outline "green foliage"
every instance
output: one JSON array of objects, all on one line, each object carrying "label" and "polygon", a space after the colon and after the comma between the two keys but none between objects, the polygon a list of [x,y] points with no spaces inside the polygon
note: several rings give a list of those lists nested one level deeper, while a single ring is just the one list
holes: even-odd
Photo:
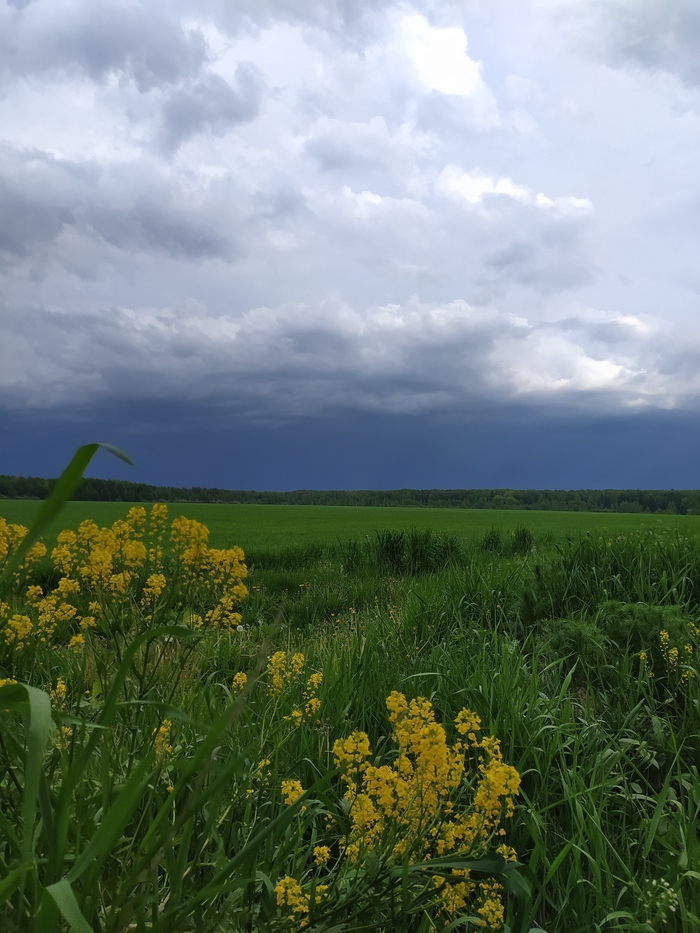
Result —
[{"label": "green foliage", "polygon": [[[575,542],[586,533],[614,541],[618,535],[633,536],[643,531],[677,530],[684,535],[700,534],[700,515],[681,516],[584,512],[526,511],[508,512],[483,509],[392,507],[390,511],[383,507],[288,505],[209,503],[177,503],[177,513],[205,524],[210,532],[210,543],[216,547],[229,547],[236,544],[244,548],[249,563],[262,566],[287,550],[291,562],[316,548],[333,548],[353,540],[371,539],[389,526],[392,530],[431,529],[435,533],[451,534],[472,547],[490,528],[497,526],[506,538],[517,525],[529,528],[539,546],[548,539],[548,547],[568,536]],[[61,527],[76,527],[82,520],[90,519],[103,526],[126,516],[129,506],[126,502],[100,502],[70,501],[65,506],[60,527],[55,522],[43,537],[50,548]],[[0,499],[0,515],[13,522],[29,526],[42,504],[37,501]]]},{"label": "green foliage", "polygon": [[[155,486],[137,482],[83,478],[75,490],[74,498],[82,501],[105,502],[235,503],[316,506],[418,508],[442,508],[558,511],[635,513],[681,515],[700,513],[700,493],[696,490],[537,490],[491,489],[305,490],[273,492],[211,488]],[[18,477],[2,475],[0,479],[0,498],[46,498],[54,486],[55,480],[32,477]]]},{"label": "green foliage", "polygon": [[[392,761],[391,729],[384,703],[392,690],[431,699],[439,721],[448,724],[465,705],[480,716],[484,731],[500,738],[502,755],[522,776],[521,793],[504,837],[527,869],[511,873],[506,919],[512,929],[569,933],[689,930],[700,925],[700,740],[697,727],[700,645],[694,632],[700,612],[700,541],[688,533],[639,530],[639,516],[603,535],[594,515],[568,515],[590,522],[590,536],[576,536],[577,525],[540,513],[550,524],[497,527],[488,513],[467,527],[436,523],[431,512],[429,535],[408,511],[386,533],[387,513],[362,519],[361,511],[322,509],[209,506],[219,524],[215,543],[229,547],[240,538],[230,516],[250,516],[248,528],[260,521],[258,544],[247,553],[250,595],[241,603],[242,631],[154,623],[137,645],[124,638],[118,659],[102,633],[82,654],[61,646],[16,657],[0,678],[23,673],[32,690],[11,684],[0,687],[0,894],[7,899],[0,929],[80,929],[83,921],[94,930],[292,930],[279,908],[275,887],[285,875],[300,880],[303,892],[330,882],[331,907],[312,915],[311,930],[429,931],[426,867],[370,858],[356,874],[334,868],[345,813],[338,776],[329,773],[334,741],[363,729],[379,763]],[[279,694],[269,691],[265,663],[275,651],[304,653],[302,673]],[[22,582],[57,587],[46,562],[32,564]],[[308,790],[293,806],[285,806],[278,788],[291,777]],[[304,698],[309,672],[322,672],[318,711]],[[162,603],[163,621],[188,622],[177,604]],[[312,849],[329,844],[330,868],[316,866]],[[499,546],[482,548],[478,542],[494,528]],[[250,676],[242,694],[233,678],[244,670]],[[309,515],[321,513],[326,524],[312,525]],[[482,864],[493,873],[503,864]]]}]

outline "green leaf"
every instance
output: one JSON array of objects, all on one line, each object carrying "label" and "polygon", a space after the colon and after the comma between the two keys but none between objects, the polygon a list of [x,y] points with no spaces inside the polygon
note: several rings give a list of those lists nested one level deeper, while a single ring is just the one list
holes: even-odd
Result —
[{"label": "green leaf", "polygon": [[0,688],[0,710],[20,712],[25,720],[25,745],[26,749],[24,783],[24,792],[22,808],[22,857],[26,864],[31,858],[32,842],[44,753],[52,725],[50,697],[45,692],[24,684],[11,684]]},{"label": "green leaf", "polygon": [[47,887],[45,891],[53,900],[73,933],[94,933],[92,926],[88,923],[81,911],[73,889],[67,879],[62,880]]},{"label": "green leaf", "polygon": [[0,882],[0,905],[9,900],[16,890],[21,886],[27,871],[26,866],[22,865],[10,871]]},{"label": "green leaf", "polygon": [[123,787],[114,803],[107,812],[103,820],[82,851],[67,876],[66,883],[77,880],[88,867],[95,869],[99,868],[112,852],[113,848],[120,838],[124,828],[140,806],[143,792],[150,778],[149,759],[145,758],[138,764]]},{"label": "green leaf", "polygon": [[59,513],[74,491],[95,453],[102,448],[133,466],[132,461],[120,450],[111,444],[92,443],[78,448],[69,464],[58,479],[51,493],[44,502],[30,529],[0,574],[0,586],[7,582],[16,569],[20,566],[31,546],[36,542],[47,527]]},{"label": "green leaf", "polygon": [[655,839],[659,824],[664,814],[667,799],[669,795],[670,784],[673,776],[672,772],[670,768],[661,791],[658,795],[654,813],[648,827],[645,843],[642,852],[642,858],[646,859],[648,856]]}]

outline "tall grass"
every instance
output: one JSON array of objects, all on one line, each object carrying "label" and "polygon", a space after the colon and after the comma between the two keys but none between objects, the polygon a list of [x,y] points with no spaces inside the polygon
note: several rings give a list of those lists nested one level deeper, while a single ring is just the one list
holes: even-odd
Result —
[{"label": "tall grass", "polygon": [[[347,543],[310,545],[248,554],[250,596],[241,604],[242,630],[196,631],[173,603],[168,616],[108,656],[101,641],[91,652],[37,649],[0,673],[29,683],[0,687],[2,742],[0,749],[0,897],[5,903],[0,929],[105,931],[294,929],[278,902],[274,885],[284,875],[332,885],[331,906],[310,909],[309,930],[433,930],[424,868],[406,865],[397,873],[383,855],[355,873],[314,868],[312,850],[324,842],[328,819],[340,827],[347,816],[333,771],[333,742],[359,729],[366,732],[377,761],[392,761],[392,737],[384,699],[394,690],[431,699],[439,721],[448,724],[464,706],[474,711],[522,778],[521,793],[504,837],[524,866],[517,883],[497,860],[472,869],[497,875],[511,886],[505,921],[512,929],[556,932],[693,930],[700,925],[700,761],[697,616],[700,597],[700,541],[671,533],[551,539],[516,528],[489,530],[470,543],[441,532],[387,530]],[[270,692],[265,664],[275,651],[304,653],[303,672],[279,693]],[[295,725],[293,711],[302,709],[305,677],[322,670],[318,712]],[[308,792],[288,807],[275,789],[293,776]],[[49,567],[38,566],[36,579],[55,587]],[[240,694],[234,677],[245,670],[250,676]],[[476,928],[465,916],[453,928]]]}]

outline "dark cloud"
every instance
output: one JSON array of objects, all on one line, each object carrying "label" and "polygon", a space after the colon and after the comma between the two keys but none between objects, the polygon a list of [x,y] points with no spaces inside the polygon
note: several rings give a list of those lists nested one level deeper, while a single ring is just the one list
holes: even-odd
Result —
[{"label": "dark cloud", "polygon": [[262,99],[264,83],[259,69],[249,63],[242,63],[237,66],[235,88],[218,75],[213,73],[204,75],[192,84],[173,89],[168,94],[163,105],[163,126],[161,134],[161,141],[166,150],[174,149],[190,136],[207,129],[219,137],[235,124],[251,120],[258,115]]},{"label": "dark cloud", "polygon": [[149,198],[142,197],[135,203],[122,208],[86,205],[82,215],[83,229],[96,234],[107,242],[122,250],[137,253],[156,251],[176,260],[180,259],[231,258],[232,249],[229,241],[195,217]]},{"label": "dark cloud", "polygon": [[[153,400],[279,424],[287,419],[393,413],[435,418],[494,407],[552,405],[571,414],[698,406],[700,395],[692,327],[697,313],[697,225],[694,210],[700,190],[696,91],[639,69],[659,70],[693,34],[693,20],[683,3],[659,34],[644,24],[668,22],[658,3],[586,3],[571,20],[576,3],[413,4],[356,2],[165,2],[93,5],[85,0],[39,0],[20,9],[0,4],[0,44],[5,68],[0,106],[0,262],[0,396],[6,409],[79,413],[124,398],[148,421]],[[624,71],[603,67],[589,54],[594,37],[609,63],[638,62]],[[646,35],[633,48],[621,36]]]},{"label": "dark cloud", "polygon": [[695,0],[597,0],[593,3],[575,3],[569,12],[587,22],[590,32],[587,41],[603,49],[611,64],[619,66],[632,64],[653,72],[666,71],[691,84],[700,84],[700,7]]},{"label": "dark cloud", "polygon": [[234,252],[230,238],[217,229],[217,224],[190,206],[184,192],[177,199],[172,188],[163,186],[161,179],[142,169],[119,168],[107,172],[92,161],[83,163],[52,157],[46,153],[17,151],[6,148],[0,174],[0,255],[32,258],[43,263],[50,262],[47,246],[68,229],[87,239],[97,238],[131,254],[157,252],[176,260],[214,258],[230,259]]},{"label": "dark cloud", "polygon": [[[218,21],[235,33],[254,25],[257,29],[268,28],[281,22],[316,29],[319,34],[319,41],[323,42],[328,35],[344,47],[361,48],[382,33],[382,14],[395,5],[395,0],[306,0],[302,3],[292,0],[239,0],[233,5],[224,0],[209,0],[208,6],[216,15]],[[414,0],[413,7],[430,7],[432,3]]]},{"label": "dark cloud", "polygon": [[41,198],[32,198],[29,194],[13,185],[10,179],[0,179],[0,265],[14,257],[26,257],[55,238],[67,224],[74,220],[70,210],[58,204],[47,203]]},{"label": "dark cloud", "polygon": [[[78,445],[96,440],[115,443],[135,460],[133,468],[100,451],[89,468],[89,475],[148,483],[258,490],[422,488],[697,488],[695,465],[700,457],[700,434],[696,418],[680,413],[648,414],[572,420],[551,410],[500,408],[477,410],[464,418],[338,414],[323,418],[288,420],[273,426],[256,424],[218,410],[192,405],[171,406],[146,399],[86,413],[78,420],[51,419],[24,413],[21,418],[0,412],[0,429],[3,439],[1,472],[18,475],[56,476],[64,468]],[[504,515],[503,527],[514,523]]]},{"label": "dark cloud", "polygon": [[29,75],[60,70],[68,74],[79,71],[94,80],[103,81],[110,75],[131,77],[141,92],[184,80],[198,73],[207,60],[207,47],[200,30],[183,28],[176,14],[163,5],[136,2],[127,4],[105,1],[98,4],[38,1],[19,9],[15,15],[4,19],[5,35],[1,41],[6,50],[3,60],[5,70],[15,74]]}]

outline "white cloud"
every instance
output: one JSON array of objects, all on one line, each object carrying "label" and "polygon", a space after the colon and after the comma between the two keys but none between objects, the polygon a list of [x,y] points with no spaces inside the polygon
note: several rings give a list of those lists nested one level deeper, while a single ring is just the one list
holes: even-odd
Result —
[{"label": "white cloud", "polygon": [[448,165],[442,170],[435,185],[439,191],[448,195],[456,196],[471,205],[481,204],[485,195],[503,195],[523,204],[533,205],[539,208],[557,210],[567,214],[574,214],[591,211],[594,207],[589,199],[570,196],[551,198],[541,193],[535,195],[529,187],[517,184],[509,177],[496,178],[481,173],[478,169],[466,172],[456,165]]},{"label": "white cloud", "polygon": [[481,74],[481,63],[473,60],[467,55],[467,37],[462,27],[432,28],[423,16],[412,15],[404,18],[401,23],[401,32],[409,56],[421,80],[427,88],[438,91],[443,94],[467,97],[483,93],[485,87]]},{"label": "white cloud", "polygon": [[485,194],[495,194],[504,195],[524,203],[531,202],[531,192],[527,187],[515,184],[510,178],[495,178],[480,173],[478,169],[470,172],[465,172],[455,165],[448,165],[443,170],[437,180],[437,186],[439,190],[448,194],[456,195],[471,204],[477,204],[481,203]]}]

